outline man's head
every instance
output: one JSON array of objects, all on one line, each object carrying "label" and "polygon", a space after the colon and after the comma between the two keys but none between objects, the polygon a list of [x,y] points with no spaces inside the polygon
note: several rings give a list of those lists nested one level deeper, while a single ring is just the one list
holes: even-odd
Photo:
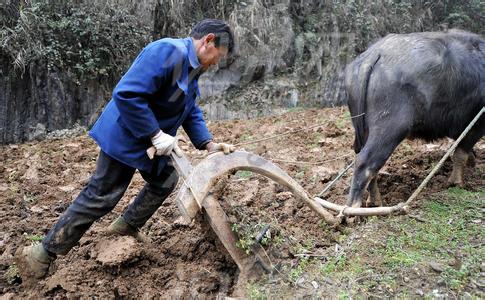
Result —
[{"label": "man's head", "polygon": [[194,26],[190,35],[194,40],[197,56],[201,65],[203,70],[207,70],[210,66],[218,64],[220,59],[232,53],[234,46],[234,39],[233,34],[229,26],[224,21],[212,19],[205,19]]}]

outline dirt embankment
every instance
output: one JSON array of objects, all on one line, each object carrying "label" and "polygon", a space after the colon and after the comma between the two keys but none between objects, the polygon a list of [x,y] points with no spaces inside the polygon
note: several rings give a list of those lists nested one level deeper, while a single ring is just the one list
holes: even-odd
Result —
[{"label": "dirt embankment", "polygon": [[[143,185],[141,177],[137,175],[125,196],[113,211],[94,224],[77,246],[68,254],[55,261],[47,278],[33,287],[25,287],[15,275],[12,256],[17,248],[43,236],[84,186],[95,166],[98,148],[86,135],[2,147],[0,159],[0,293],[10,296],[27,297],[57,297],[81,295],[85,297],[115,298],[124,297],[203,298],[232,294],[237,277],[237,268],[225,252],[201,216],[189,226],[182,226],[174,222],[179,215],[172,196],[167,200],[143,229],[153,240],[152,245],[142,245],[129,238],[104,237],[103,229],[120,214]],[[312,195],[319,193],[324,187],[353,157],[353,132],[345,108],[288,112],[283,115],[247,121],[214,122],[209,125],[217,140],[236,144],[318,124],[323,126],[262,142],[240,146],[273,161],[280,166]],[[234,228],[242,237],[240,247],[250,250],[251,241],[244,239],[249,230],[256,231],[266,224],[270,224],[270,243],[264,247],[278,270],[272,278],[287,278],[305,248],[312,248],[314,252],[332,248],[348,230],[359,230],[360,224],[356,228],[340,230],[331,229],[313,212],[284,189],[261,176],[243,172],[223,177],[214,189],[234,223]],[[432,145],[416,141],[404,141],[381,172],[379,184],[385,205],[395,204],[405,200],[417,186],[443,154],[450,142],[444,141]],[[473,190],[483,187],[485,145],[483,140],[476,146],[477,168],[466,170],[467,189]],[[331,201],[344,204],[351,176],[346,176],[325,197]],[[446,179],[451,170],[451,162],[447,162],[426,190],[427,194],[446,188]],[[189,147],[185,149],[194,163],[205,155]],[[323,287],[332,295],[332,284]]]}]

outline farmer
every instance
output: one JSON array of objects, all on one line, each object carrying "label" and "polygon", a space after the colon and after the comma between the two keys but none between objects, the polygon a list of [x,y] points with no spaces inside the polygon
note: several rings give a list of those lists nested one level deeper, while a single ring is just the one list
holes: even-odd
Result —
[{"label": "farmer", "polygon": [[[17,249],[16,260],[22,275],[40,278],[45,276],[51,263],[58,254],[64,255],[70,251],[94,222],[112,210],[123,196],[137,169],[146,182],[142,189],[123,214],[108,227],[107,233],[132,236],[145,243],[149,239],[139,231],[175,188],[178,177],[169,157],[171,152],[180,153],[175,136],[178,128],[182,126],[196,148],[227,153],[234,151],[232,144],[214,143],[195,99],[199,94],[198,81],[200,74],[232,52],[234,44],[232,31],[227,24],[219,20],[207,19],[200,22],[193,29],[189,37],[182,39],[162,39],[151,43],[142,50],[129,69],[116,86],[111,99],[90,132],[91,137],[95,140],[101,149],[97,162],[96,169],[89,182],[48,233],[41,243]],[[145,151],[153,145],[156,149],[155,159],[151,160]]]}]

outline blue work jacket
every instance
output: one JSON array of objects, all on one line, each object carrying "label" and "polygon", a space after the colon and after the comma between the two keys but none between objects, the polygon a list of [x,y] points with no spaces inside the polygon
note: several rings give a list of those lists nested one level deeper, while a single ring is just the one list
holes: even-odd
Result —
[{"label": "blue work jacket", "polygon": [[208,130],[201,111],[194,100],[199,95],[198,82],[198,75],[194,75],[200,66],[191,37],[183,39],[162,39],[152,42],[144,48],[114,89],[111,99],[90,131],[90,135],[105,153],[117,160],[132,167],[143,171],[160,173],[168,160],[168,155],[152,161],[145,152],[152,145],[150,137],[160,129],[165,133],[175,136],[178,128],[182,125],[195,147],[199,149],[213,138]]}]

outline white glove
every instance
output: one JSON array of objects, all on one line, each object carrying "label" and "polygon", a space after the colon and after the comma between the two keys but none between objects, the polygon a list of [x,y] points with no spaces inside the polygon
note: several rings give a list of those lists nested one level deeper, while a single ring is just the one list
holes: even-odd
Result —
[{"label": "white glove", "polygon": [[165,133],[161,130],[155,135],[151,139],[153,145],[156,149],[155,155],[169,155],[172,151],[173,150],[175,145],[176,145],[176,141],[175,137],[173,137]]}]

